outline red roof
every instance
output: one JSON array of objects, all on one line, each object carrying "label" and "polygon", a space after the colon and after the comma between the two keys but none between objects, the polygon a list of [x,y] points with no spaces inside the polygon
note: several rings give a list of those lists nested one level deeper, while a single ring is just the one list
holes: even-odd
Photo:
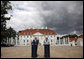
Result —
[{"label": "red roof", "polygon": [[82,33],[79,37],[79,38],[83,38],[83,34]]},{"label": "red roof", "polygon": [[78,38],[69,38],[70,42],[75,41],[76,43],[77,39]]},{"label": "red roof", "polygon": [[56,35],[56,34],[53,30],[47,29],[25,29],[27,30],[23,30],[19,32],[19,35],[25,35],[23,34],[28,35],[26,34],[30,35],[31,33],[31,35],[36,33],[37,32],[42,33],[40,34],[50,35],[51,34]]}]

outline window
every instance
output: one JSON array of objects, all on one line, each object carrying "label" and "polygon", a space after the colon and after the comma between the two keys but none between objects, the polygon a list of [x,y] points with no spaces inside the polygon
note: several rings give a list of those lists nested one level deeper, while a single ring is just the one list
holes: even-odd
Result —
[{"label": "window", "polygon": [[28,40],[27,41],[28,43]]},{"label": "window", "polygon": [[59,37],[57,37],[57,44],[59,44]]},{"label": "window", "polygon": [[52,43],[52,40],[51,41]]},{"label": "window", "polygon": [[27,37],[28,39],[28,34]]},{"label": "window", "polygon": [[29,45],[28,43],[27,45]]},{"label": "window", "polygon": [[67,45],[68,43],[68,39],[66,37],[65,42]]},{"label": "window", "polygon": [[60,39],[60,44],[62,44],[63,39]]},{"label": "window", "polygon": [[67,40],[67,45],[68,43],[68,38]]},{"label": "window", "polygon": [[76,43],[75,45],[77,45]]},{"label": "window", "polygon": [[24,37],[25,39],[25,34]]},{"label": "window", "polygon": [[59,37],[57,37],[57,40],[59,40]]},{"label": "window", "polygon": [[57,42],[56,43],[57,45]]},{"label": "window", "polygon": [[24,41],[25,43],[25,40]]}]

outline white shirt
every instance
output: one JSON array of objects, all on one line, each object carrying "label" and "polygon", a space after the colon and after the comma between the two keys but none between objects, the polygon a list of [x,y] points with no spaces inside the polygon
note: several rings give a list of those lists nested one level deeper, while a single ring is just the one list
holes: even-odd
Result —
[{"label": "white shirt", "polygon": [[44,45],[49,45],[50,44],[49,40],[44,40]]}]

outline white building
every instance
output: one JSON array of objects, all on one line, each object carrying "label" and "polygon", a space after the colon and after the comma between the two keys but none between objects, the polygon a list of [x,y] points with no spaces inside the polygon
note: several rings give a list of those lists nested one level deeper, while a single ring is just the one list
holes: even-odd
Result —
[{"label": "white building", "polygon": [[47,28],[34,29],[36,28],[23,30],[19,32],[19,43],[21,44],[18,44],[22,46],[31,45],[31,42],[36,36],[39,40],[39,42],[42,46],[43,44],[43,42],[47,36],[48,40],[49,38],[50,44],[51,45],[61,46],[64,45],[69,45],[69,38],[59,39],[63,36],[61,35],[57,35],[56,32],[55,32],[52,30],[46,27]]},{"label": "white building", "polygon": [[57,33],[52,30],[46,27],[46,28],[41,27],[43,28],[41,28],[37,28],[39,29],[32,28],[20,31],[19,33],[19,37],[14,38],[16,39],[11,38],[7,40],[9,41],[6,42],[13,44],[15,44],[17,47],[17,45],[22,46],[30,46],[31,45],[31,41],[36,37],[38,38],[40,44],[43,45],[43,41],[47,38],[46,37],[49,39],[51,47],[52,45],[57,46],[83,46],[83,35],[80,35],[79,38],[68,38],[70,37],[64,38],[60,38],[65,35],[61,35],[55,34]]}]

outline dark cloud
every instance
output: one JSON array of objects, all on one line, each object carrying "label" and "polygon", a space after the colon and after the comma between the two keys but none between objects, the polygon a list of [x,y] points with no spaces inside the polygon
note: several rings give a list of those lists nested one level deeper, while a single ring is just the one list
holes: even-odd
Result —
[{"label": "dark cloud", "polygon": [[44,18],[45,22],[45,26],[48,26],[50,28],[54,28],[55,31],[60,34],[68,34],[74,31],[77,31],[77,35],[78,34],[83,32],[83,2],[81,1],[79,1],[75,2],[61,2],[61,4],[60,4],[56,2],[45,2],[42,6],[42,8],[45,12],[45,10],[50,11],[49,15],[48,13],[46,17],[46,13],[42,14],[41,12],[41,16]]},{"label": "dark cloud", "polygon": [[12,27],[17,31],[26,29],[30,27],[36,27],[34,26],[38,27],[39,26],[44,27],[46,26],[54,30],[55,30],[56,33],[61,34],[69,34],[75,32],[78,34],[84,33],[83,32],[83,1],[16,1],[14,2],[13,0],[12,4],[13,8],[13,13],[12,11],[13,17],[10,22],[7,23],[7,25]]}]

